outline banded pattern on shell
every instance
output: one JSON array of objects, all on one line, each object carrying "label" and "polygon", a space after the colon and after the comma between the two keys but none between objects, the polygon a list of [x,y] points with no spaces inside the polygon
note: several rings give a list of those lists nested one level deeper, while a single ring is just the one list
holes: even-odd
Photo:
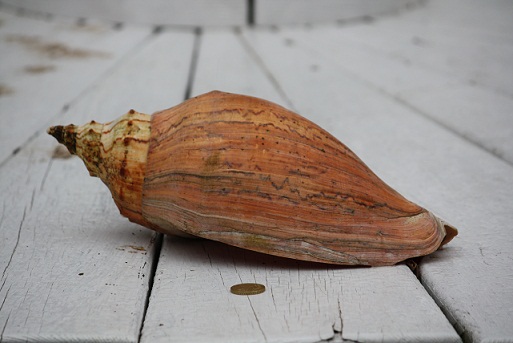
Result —
[{"label": "banded pattern on shell", "polygon": [[393,264],[411,257],[429,254],[439,247],[446,233],[444,227],[430,212],[407,200],[383,182],[348,148],[327,132],[299,115],[264,100],[219,92],[210,92],[170,109],[154,114],[151,123],[152,131],[143,194],[143,216],[151,223],[162,228],[178,229],[193,235],[264,253],[310,261],[357,265],[382,265]]},{"label": "banded pattern on shell", "polygon": [[350,265],[391,265],[409,258],[430,254],[449,241],[457,234],[457,230],[442,221],[425,209],[407,200],[377,177],[353,152],[333,136],[312,122],[278,105],[257,98],[220,92],[210,92],[150,116],[132,110],[117,120],[103,125],[94,122],[81,126],[70,125],[51,127],[48,132],[83,159],[91,175],[100,177],[109,188],[121,213],[132,221],[167,234],[201,237],[268,254],[308,261]]}]

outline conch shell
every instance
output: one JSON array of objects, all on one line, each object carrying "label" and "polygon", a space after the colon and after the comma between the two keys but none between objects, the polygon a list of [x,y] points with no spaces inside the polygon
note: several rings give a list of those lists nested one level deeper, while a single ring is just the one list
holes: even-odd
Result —
[{"label": "conch shell", "polygon": [[91,122],[82,126],[52,126],[48,131],[72,153],[81,157],[91,175],[99,177],[107,185],[120,212],[134,222],[163,233],[184,236],[196,236],[263,253],[301,260],[346,265],[390,265],[411,258],[430,254],[451,240],[457,233],[456,229],[445,223],[423,208],[407,200],[377,177],[352,151],[330,134],[312,122],[278,105],[257,98],[215,91],[191,99],[181,104],[150,116],[131,110],[117,120],[106,124]]}]

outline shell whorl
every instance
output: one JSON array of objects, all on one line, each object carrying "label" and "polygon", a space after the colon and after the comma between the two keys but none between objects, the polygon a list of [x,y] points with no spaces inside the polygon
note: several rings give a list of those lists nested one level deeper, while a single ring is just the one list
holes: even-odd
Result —
[{"label": "shell whorl", "polygon": [[114,121],[103,124],[93,121],[81,126],[72,125],[50,127],[47,132],[55,137],[58,141],[66,146],[71,153],[79,156],[86,166],[91,176],[99,177],[109,188],[113,198],[122,215],[126,216],[132,221],[143,225],[150,226],[141,215],[142,189],[151,129],[151,116],[131,110]]}]

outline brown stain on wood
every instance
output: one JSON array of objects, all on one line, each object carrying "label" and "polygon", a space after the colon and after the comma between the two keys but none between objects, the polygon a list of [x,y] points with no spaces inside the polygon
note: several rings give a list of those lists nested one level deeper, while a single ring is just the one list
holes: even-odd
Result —
[{"label": "brown stain on wood", "polygon": [[34,51],[47,57],[53,59],[60,59],[64,58],[73,59],[98,58],[106,58],[110,56],[108,53],[96,50],[72,47],[60,42],[51,42],[43,41],[39,36],[17,35],[8,35],[5,39],[7,42],[16,43],[32,51]]},{"label": "brown stain on wood", "polygon": [[0,84],[0,97],[5,96],[6,96],[10,95],[14,93],[14,90],[10,87],[7,86],[3,84]]},{"label": "brown stain on wood", "polygon": [[122,251],[126,251],[130,253],[145,253],[147,252],[146,248],[142,246],[130,245],[124,245],[117,248],[115,249]]},{"label": "brown stain on wood", "polygon": [[31,65],[27,66],[23,69],[26,73],[31,74],[41,74],[53,71],[57,68],[56,67],[52,65]]},{"label": "brown stain on wood", "polygon": [[62,28],[67,29],[78,32],[82,32],[94,34],[101,34],[107,32],[108,32],[108,28],[106,26],[98,24],[84,23],[78,22],[76,23],[71,25],[65,26]]}]

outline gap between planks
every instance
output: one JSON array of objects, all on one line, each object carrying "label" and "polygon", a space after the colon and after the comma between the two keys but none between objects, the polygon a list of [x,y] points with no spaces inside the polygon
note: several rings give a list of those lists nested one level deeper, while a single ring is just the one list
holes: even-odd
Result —
[{"label": "gap between planks", "polygon": [[[153,258],[152,265],[149,277],[148,290],[146,295],[141,323],[139,331],[138,342],[141,342],[143,331],[148,310],[158,264],[159,264],[164,238],[164,234],[158,233],[154,251],[153,252]],[[187,82],[184,95],[184,101],[190,98],[196,72],[201,43],[202,29],[198,27],[194,31],[194,38],[193,49],[189,67]],[[153,32],[153,35],[157,35],[162,32],[162,28],[157,26]]]},{"label": "gap between planks", "polygon": [[149,274],[148,289],[144,303],[143,313],[139,330],[138,341],[139,342],[141,341],[143,329],[148,309],[156,272],[158,263],[159,261],[163,243],[163,233],[157,233],[152,253],[153,254],[152,265]]},{"label": "gap between planks", "polygon": [[193,86],[194,79],[196,74],[198,59],[200,51],[201,42],[202,34],[202,29],[199,27],[197,27],[194,32],[195,34],[191,62],[189,67],[188,78],[184,96],[184,100],[190,99]]}]

